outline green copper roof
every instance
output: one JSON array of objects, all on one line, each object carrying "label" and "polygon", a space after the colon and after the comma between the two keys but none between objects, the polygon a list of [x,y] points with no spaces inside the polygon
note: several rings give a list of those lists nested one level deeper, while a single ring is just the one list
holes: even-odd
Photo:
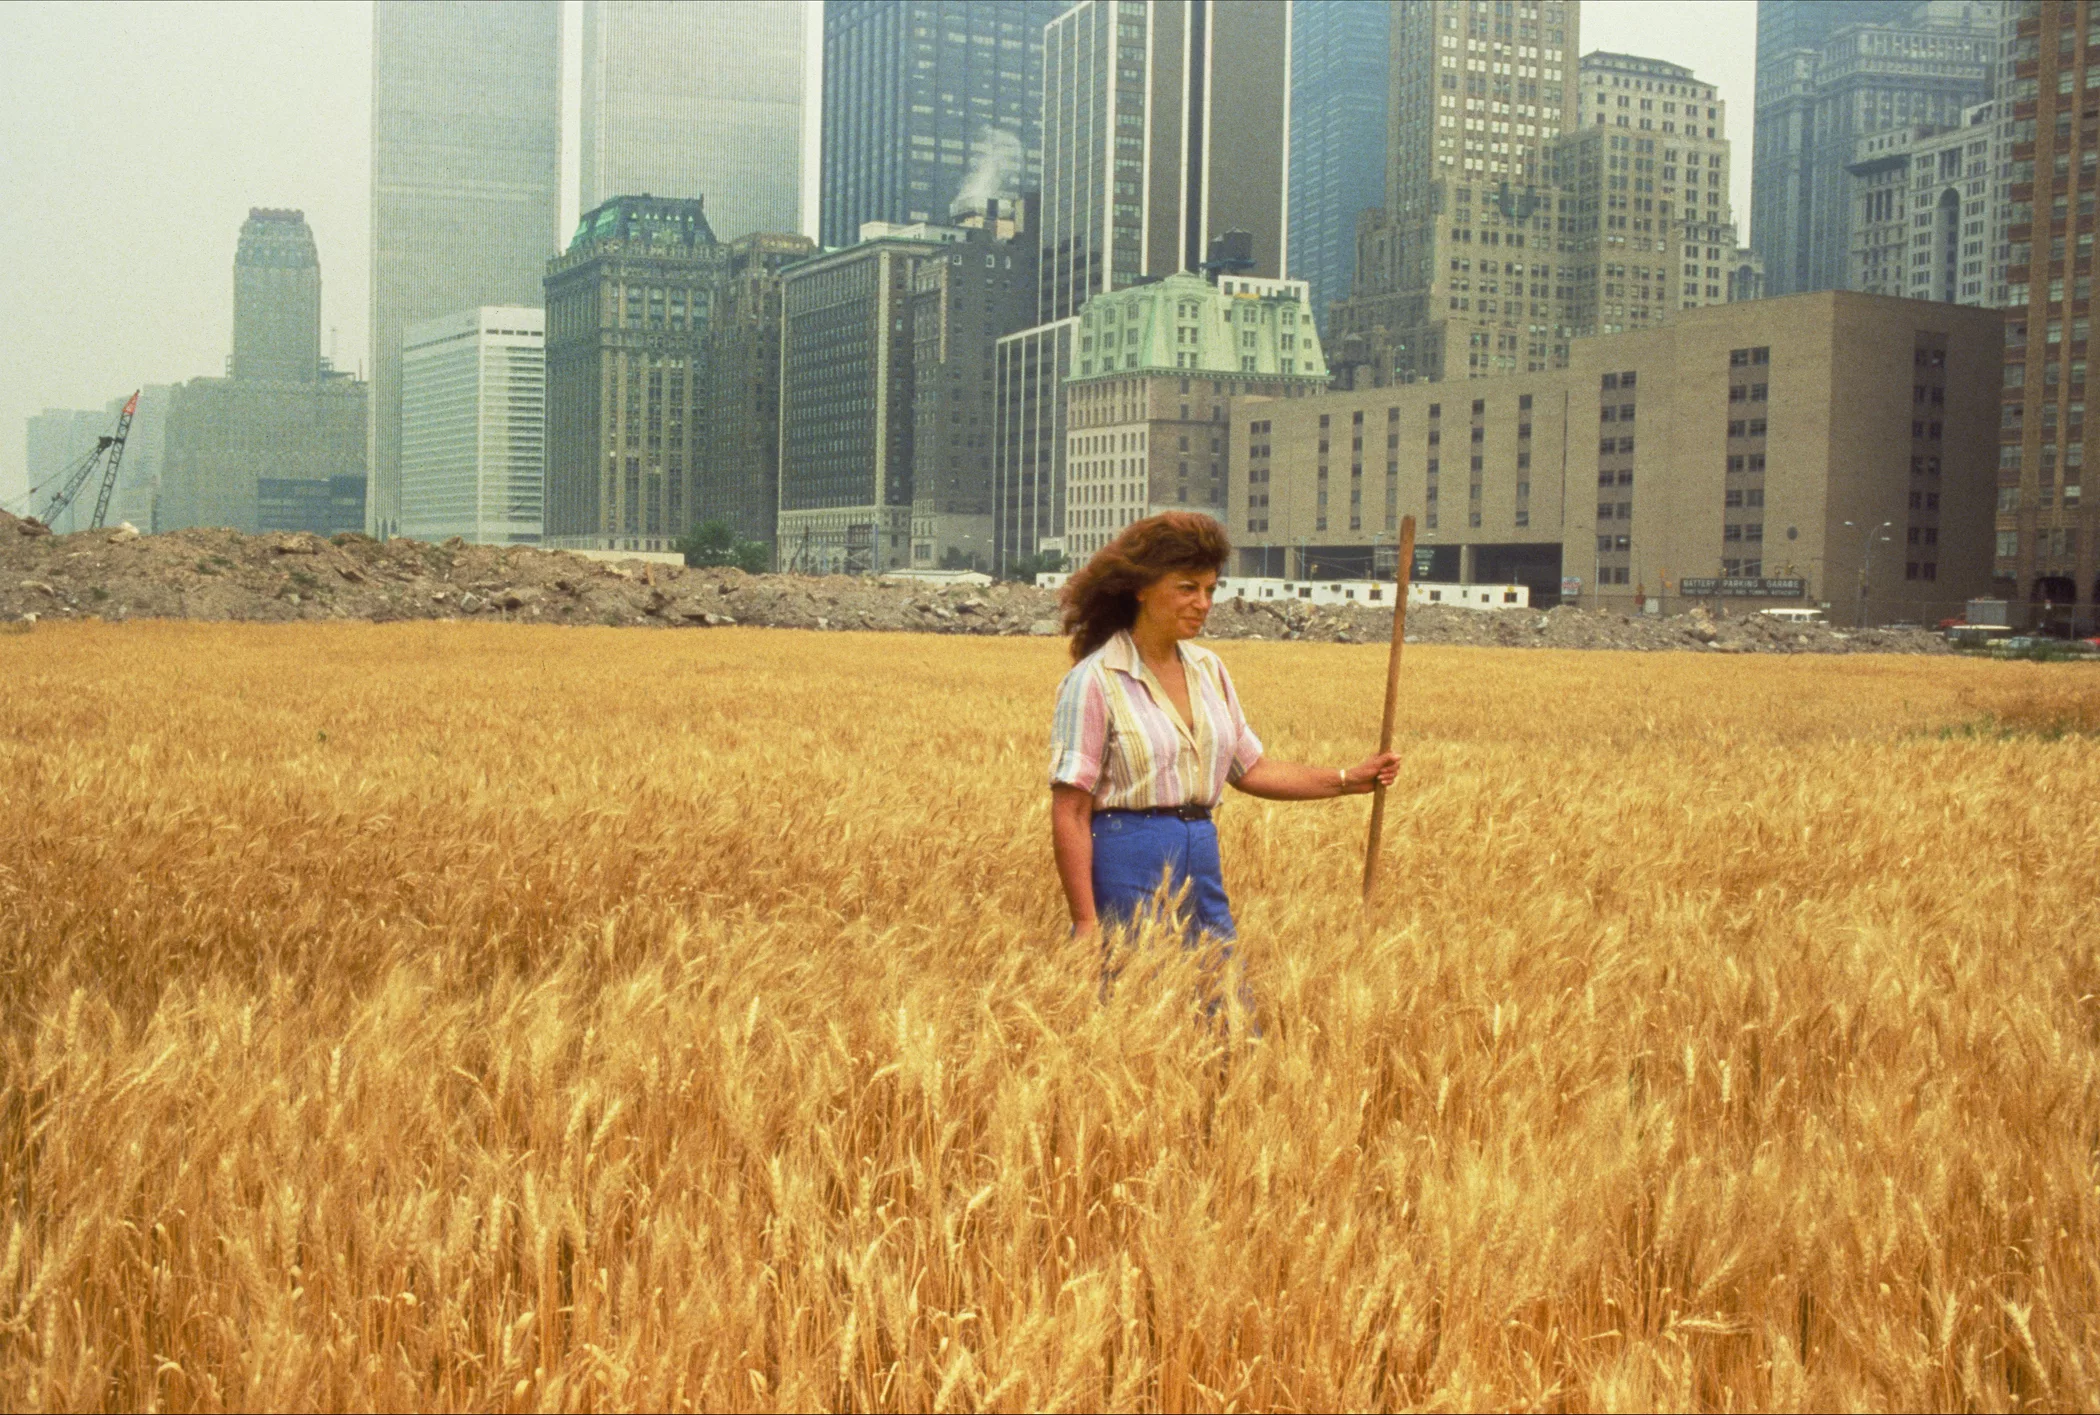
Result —
[{"label": "green copper roof", "polygon": [[1197,373],[1271,379],[1289,377],[1324,384],[1329,375],[1314,321],[1296,282],[1263,281],[1226,275],[1217,286],[1196,275],[1184,273],[1095,297],[1081,310],[1069,382],[1134,373]]}]

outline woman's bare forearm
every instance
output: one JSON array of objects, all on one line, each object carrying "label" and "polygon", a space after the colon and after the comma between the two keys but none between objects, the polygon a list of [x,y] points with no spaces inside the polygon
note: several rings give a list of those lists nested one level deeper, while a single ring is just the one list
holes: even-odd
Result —
[{"label": "woman's bare forearm", "polygon": [[1091,882],[1092,844],[1090,826],[1093,805],[1091,795],[1075,787],[1056,786],[1052,787],[1051,820],[1055,860],[1074,929],[1089,929],[1096,924],[1096,908]]},{"label": "woman's bare forearm", "polygon": [[1233,783],[1240,791],[1259,798],[1284,801],[1324,799],[1370,792],[1380,781],[1390,785],[1397,771],[1398,756],[1390,752],[1375,755],[1349,768],[1321,767],[1277,761],[1267,757],[1260,759]]}]

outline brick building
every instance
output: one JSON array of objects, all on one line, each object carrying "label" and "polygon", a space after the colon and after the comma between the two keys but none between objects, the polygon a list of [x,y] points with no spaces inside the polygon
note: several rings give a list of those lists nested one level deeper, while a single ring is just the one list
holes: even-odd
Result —
[{"label": "brick building", "polygon": [[2008,101],[2013,168],[2007,234],[2011,243],[1993,569],[1999,594],[2023,605],[2028,622],[2061,631],[2093,632],[2100,589],[2100,520],[2081,486],[2093,429],[2085,420],[2096,195],[2100,187],[2100,38],[2090,4],[2027,0],[2015,7]]}]

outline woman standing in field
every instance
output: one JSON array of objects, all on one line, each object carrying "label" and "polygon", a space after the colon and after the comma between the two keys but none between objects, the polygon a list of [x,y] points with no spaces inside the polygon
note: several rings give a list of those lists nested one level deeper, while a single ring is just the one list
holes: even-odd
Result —
[{"label": "woman standing in field", "polygon": [[1171,894],[1186,885],[1195,929],[1223,943],[1237,933],[1224,885],[1212,813],[1228,783],[1249,795],[1274,800],[1308,800],[1366,793],[1395,779],[1398,754],[1378,753],[1349,768],[1298,765],[1269,760],[1243,714],[1230,677],[1217,655],[1191,642],[1203,629],[1230,547],[1221,524],[1205,515],[1170,511],[1131,524],[1070,579],[1063,593],[1063,617],[1075,662],[1059,689],[1052,734],[1052,825],[1055,859],[1076,935],[1132,920],[1163,886]]}]

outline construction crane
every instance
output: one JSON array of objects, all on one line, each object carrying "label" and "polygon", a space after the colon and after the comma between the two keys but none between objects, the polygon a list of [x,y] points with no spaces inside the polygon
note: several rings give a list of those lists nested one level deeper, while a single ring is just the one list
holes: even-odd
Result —
[{"label": "construction crane", "polygon": [[114,435],[99,435],[96,446],[63,474],[60,486],[38,519],[49,526],[69,508],[98,466],[102,466],[102,477],[90,530],[103,527],[113,493],[127,438],[136,410],[140,394],[136,390],[123,407]]}]

